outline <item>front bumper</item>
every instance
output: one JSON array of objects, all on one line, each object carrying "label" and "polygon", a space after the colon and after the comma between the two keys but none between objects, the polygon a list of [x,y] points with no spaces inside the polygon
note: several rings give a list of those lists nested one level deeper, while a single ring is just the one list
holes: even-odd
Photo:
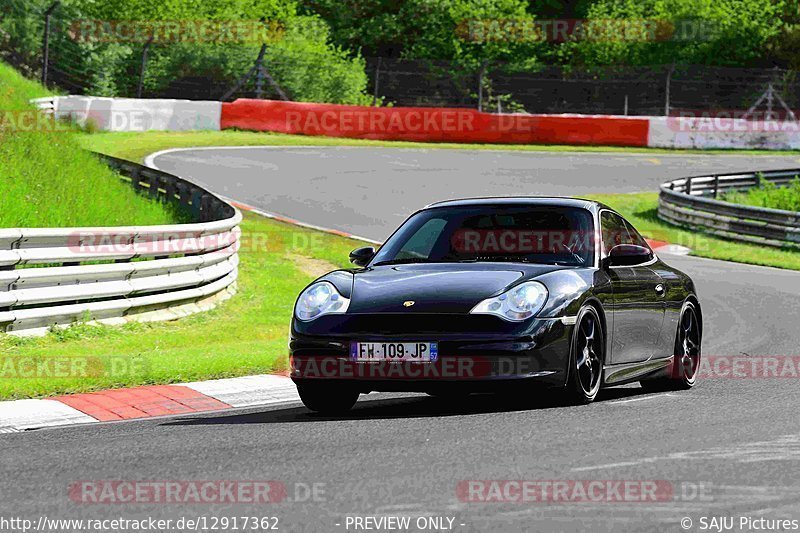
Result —
[{"label": "front bumper", "polygon": [[[328,380],[355,387],[362,391],[416,391],[427,392],[449,387],[477,391],[501,390],[512,383],[536,382],[543,386],[563,386],[566,382],[571,337],[574,326],[571,321],[558,318],[535,319],[521,323],[510,323],[493,316],[481,315],[438,315],[421,314],[329,315],[308,323],[293,320],[290,343],[291,377],[298,384],[311,381]],[[356,362],[350,359],[350,342],[438,342],[438,360],[431,363],[407,362]]]}]

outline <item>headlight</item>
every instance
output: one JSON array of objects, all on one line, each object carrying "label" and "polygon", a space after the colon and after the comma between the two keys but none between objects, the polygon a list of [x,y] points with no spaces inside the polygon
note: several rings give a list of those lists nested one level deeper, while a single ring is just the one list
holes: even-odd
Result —
[{"label": "headlight", "polygon": [[306,289],[300,294],[295,307],[295,315],[297,319],[304,321],[310,321],[324,314],[339,313],[344,313],[349,306],[350,300],[341,296],[332,283],[324,281],[313,284]]},{"label": "headlight", "polygon": [[533,316],[543,308],[548,296],[547,288],[541,283],[534,281],[529,281],[516,286],[500,295],[481,302],[470,311],[471,314],[493,314],[510,321],[523,321]]}]

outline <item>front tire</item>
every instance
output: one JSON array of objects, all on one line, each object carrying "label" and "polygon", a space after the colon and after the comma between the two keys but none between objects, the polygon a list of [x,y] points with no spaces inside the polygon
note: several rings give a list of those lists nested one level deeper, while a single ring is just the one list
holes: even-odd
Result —
[{"label": "front tire", "polygon": [[340,414],[346,412],[351,409],[356,402],[359,396],[359,392],[357,390],[328,383],[310,383],[297,383],[298,393],[303,404],[312,411],[328,415]]},{"label": "front tire", "polygon": [[605,339],[602,322],[598,313],[594,307],[586,306],[580,310],[576,319],[576,324],[572,339],[567,384],[565,393],[568,404],[579,405],[593,403],[601,387],[603,379],[603,366],[605,359]]},{"label": "front tire", "polygon": [[696,383],[701,354],[701,327],[699,313],[695,304],[687,300],[682,309],[675,339],[674,358],[670,377],[640,381],[642,388],[649,392],[657,392],[683,390],[691,389]]}]

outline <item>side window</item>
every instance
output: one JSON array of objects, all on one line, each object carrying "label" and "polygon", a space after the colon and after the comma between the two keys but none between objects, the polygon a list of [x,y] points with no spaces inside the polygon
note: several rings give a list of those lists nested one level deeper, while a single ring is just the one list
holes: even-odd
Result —
[{"label": "side window", "polygon": [[603,249],[606,254],[615,246],[621,244],[638,244],[629,232],[628,227],[625,222],[620,216],[608,211],[603,211],[601,215],[601,229]]},{"label": "side window", "polygon": [[445,219],[436,219],[435,218],[427,221],[412,235],[398,252],[396,256],[397,259],[422,258],[424,259],[429,258],[431,252],[447,223]]},{"label": "side window", "polygon": [[633,244],[639,245],[648,249],[651,249],[645,239],[639,234],[637,230],[626,221],[625,223],[628,233],[633,240]]}]

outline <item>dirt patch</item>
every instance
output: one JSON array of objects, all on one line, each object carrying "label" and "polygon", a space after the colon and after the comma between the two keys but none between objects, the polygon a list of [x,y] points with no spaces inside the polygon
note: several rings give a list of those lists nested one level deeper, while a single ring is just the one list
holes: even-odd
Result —
[{"label": "dirt patch", "polygon": [[339,268],[338,266],[328,261],[320,259],[306,257],[306,256],[295,254],[291,254],[286,257],[295,264],[303,273],[315,278],[331,271]]}]

